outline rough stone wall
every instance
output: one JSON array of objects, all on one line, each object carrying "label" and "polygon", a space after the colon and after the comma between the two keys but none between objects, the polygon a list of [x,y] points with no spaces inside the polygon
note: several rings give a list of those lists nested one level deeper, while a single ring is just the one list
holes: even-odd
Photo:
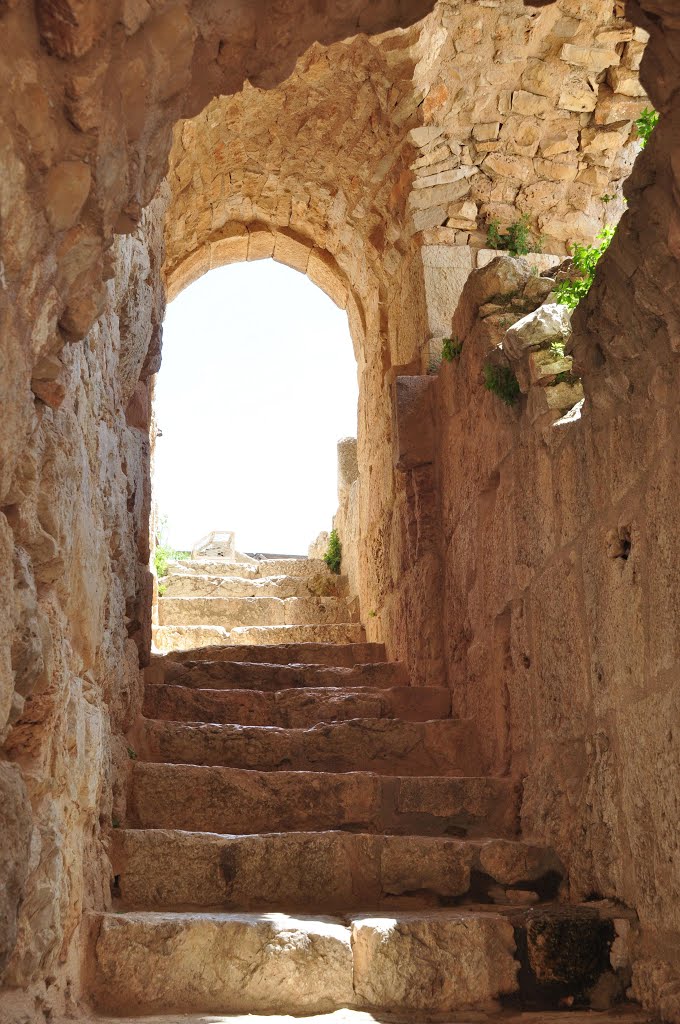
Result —
[{"label": "rough stone wall", "polygon": [[358,29],[378,32],[425,14],[429,2],[316,4],[300,3],[215,5],[168,0],[103,3],[93,0],[6,0],[0,4],[0,314],[2,433],[0,437],[0,663],[0,780],[3,827],[0,831],[0,869],[6,882],[0,898],[0,1017],[40,1021],[78,1000],[81,912],[106,903],[109,879],[105,835],[116,814],[127,757],[122,734],[139,707],[139,665],[149,653],[151,578],[148,568],[150,376],[158,369],[162,299],[160,284],[162,201],[149,205],[166,171],[172,128],[178,117],[198,112],[213,95],[240,88],[246,75],[260,86],[275,86],[314,39],[328,43]]},{"label": "rough stone wall", "polygon": [[[614,897],[637,911],[643,928],[630,993],[671,1021],[680,1019],[680,869],[677,835],[680,767],[680,660],[676,637],[680,594],[674,541],[678,528],[677,478],[680,450],[675,411],[680,383],[678,360],[678,163],[680,23],[674,4],[651,0],[629,10],[652,33],[641,76],[662,119],[625,188],[630,203],[588,298],[574,314],[571,346],[586,396],[582,418],[552,426],[531,415],[531,403],[510,409],[483,388],[481,368],[505,333],[505,317],[518,314],[513,302],[531,277],[526,270],[518,288],[500,301],[497,282],[486,295],[476,292],[478,277],[469,280],[452,326],[463,342],[462,355],[434,378],[423,378],[434,421],[431,449],[437,466],[443,553],[445,658],[457,711],[478,717],[492,767],[515,774],[523,783],[522,822],[525,834],[553,844],[569,868],[573,897]],[[401,456],[409,452],[408,416],[405,411]]]}]

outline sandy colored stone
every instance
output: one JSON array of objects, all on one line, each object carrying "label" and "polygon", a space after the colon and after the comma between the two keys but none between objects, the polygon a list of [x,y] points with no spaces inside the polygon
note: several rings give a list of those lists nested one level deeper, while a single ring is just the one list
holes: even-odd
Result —
[{"label": "sandy colored stone", "polygon": [[[101,1009],[123,1011],[132,1009],[215,1012],[287,1011],[293,1013],[323,1012],[353,1003],[352,962],[349,928],[333,920],[298,920],[285,915],[171,914],[136,913],[125,915],[103,915],[98,922],[94,984],[97,1003]],[[137,951],[143,949],[145,955],[140,959]]]},{"label": "sandy colored stone", "polygon": [[360,1001],[369,1006],[387,1010],[402,1009],[447,1012],[486,1003],[490,1000],[517,990],[517,962],[514,957],[515,947],[512,925],[496,915],[467,915],[450,911],[431,915],[401,916],[398,920],[376,917],[354,918],[352,924],[352,940],[354,959],[354,986]]}]

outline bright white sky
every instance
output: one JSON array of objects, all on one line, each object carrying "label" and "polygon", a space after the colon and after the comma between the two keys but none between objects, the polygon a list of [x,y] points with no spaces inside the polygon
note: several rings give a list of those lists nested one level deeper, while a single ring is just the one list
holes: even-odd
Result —
[{"label": "bright white sky", "polygon": [[163,359],[156,387],[156,416],[163,435],[156,442],[154,494],[160,514],[168,517],[168,543],[177,549],[190,549],[193,543],[211,530],[235,530],[237,549],[306,555],[308,545],[323,529],[329,529],[337,504],[337,440],[357,434],[357,370],[345,313],[303,275],[271,260],[230,265],[212,271],[184,290],[168,307],[164,326]]}]

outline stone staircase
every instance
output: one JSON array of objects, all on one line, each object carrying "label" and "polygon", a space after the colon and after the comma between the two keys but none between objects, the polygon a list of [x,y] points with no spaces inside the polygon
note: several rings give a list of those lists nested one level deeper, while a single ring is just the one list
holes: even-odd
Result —
[{"label": "stone staircase", "polygon": [[164,578],[158,604],[158,625],[153,636],[156,648],[162,651],[189,649],[211,645],[236,644],[272,644],[305,642],[350,643],[363,641],[364,634],[356,613],[347,598],[347,584],[344,578],[330,573],[322,560],[291,558],[242,562],[200,559],[172,563],[168,576]]},{"label": "stone staircase", "polygon": [[[162,603],[162,629],[221,629],[228,637],[221,645],[154,658],[147,672],[143,716],[130,733],[130,774],[125,821],[112,832],[112,911],[92,916],[91,999],[106,1014],[156,1014],[162,1022],[207,1020],[205,1014],[334,1015],[328,1020],[428,1019],[468,1010],[478,1022],[504,1008],[503,1019],[553,1020],[547,1010],[609,1007],[623,997],[628,969],[626,944],[634,924],[622,909],[602,901],[576,906],[559,902],[563,868],[553,853],[518,836],[518,792],[510,779],[484,776],[473,722],[453,719],[448,688],[413,686],[403,665],[386,662],[383,646],[363,642],[360,624],[350,621],[341,580],[330,578],[314,563],[298,564],[293,575],[258,565],[246,576],[229,576],[214,566],[184,565],[171,575]],[[281,624],[278,604],[302,602],[311,625]],[[624,1008],[605,1019],[646,1021],[641,1012]],[[302,642],[270,644],[271,636],[291,639],[304,629]],[[341,631],[342,642],[327,642],[333,628]],[[254,610],[254,602],[266,602],[270,611]],[[243,624],[230,629],[232,611]]]}]

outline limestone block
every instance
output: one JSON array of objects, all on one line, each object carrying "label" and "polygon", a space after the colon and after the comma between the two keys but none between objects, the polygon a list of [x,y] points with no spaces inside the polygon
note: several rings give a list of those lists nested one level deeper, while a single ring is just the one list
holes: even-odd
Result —
[{"label": "limestone block", "polygon": [[531,384],[540,384],[545,385],[551,383],[558,374],[571,373],[573,362],[572,357],[555,355],[551,349],[530,352],[528,359],[529,379]]},{"label": "limestone block", "polygon": [[638,72],[627,67],[614,67],[609,69],[607,76],[607,80],[613,91],[616,93],[635,98],[645,97],[646,93],[639,79]]},{"label": "limestone block", "polygon": [[395,467],[403,471],[431,463],[434,457],[434,422],[432,400],[432,378],[425,376],[401,376],[396,379],[392,391],[393,415],[393,458]]},{"label": "limestone block", "polygon": [[469,199],[465,201],[450,204],[447,211],[447,228],[454,228],[474,230],[477,224],[477,217],[478,211],[477,204]]},{"label": "limestone block", "polygon": [[307,272],[312,247],[305,243],[282,233],[277,233],[275,240],[273,258],[277,261],[285,264],[303,273]]},{"label": "limestone block", "polygon": [[523,90],[517,90],[512,95],[512,104],[511,108],[513,112],[529,117],[530,116],[545,117],[554,109],[552,102],[548,97]]},{"label": "limestone block", "polygon": [[[649,107],[649,101],[643,98],[630,96],[622,93],[613,93],[602,86],[595,113],[595,125],[614,125],[623,121],[632,121],[637,119],[647,105]],[[627,132],[621,132],[619,145],[623,145],[627,140]]]},{"label": "limestone block", "polygon": [[425,245],[421,250],[425,290],[428,334],[443,337],[448,335],[452,318],[467,280],[473,268],[473,251],[470,247],[445,245]]},{"label": "limestone block", "polygon": [[468,914],[451,911],[434,914],[400,915],[395,919],[388,917],[361,917],[353,919],[352,934],[355,991],[361,1004],[386,1010],[425,1010],[429,1012],[449,1012],[484,1003],[517,990],[518,962],[514,959],[515,947],[513,929],[509,921],[495,914]]},{"label": "limestone block", "polygon": [[249,236],[245,231],[242,235],[235,235],[212,242],[210,246],[210,265],[212,269],[234,263],[244,262],[248,258]]},{"label": "limestone block", "polygon": [[613,48],[605,48],[566,43],[562,47],[560,53],[560,59],[568,63],[585,67],[590,71],[599,72],[613,66],[617,66],[620,62],[620,54]]},{"label": "limestone block", "polygon": [[528,314],[507,330],[503,343],[504,352],[512,359],[520,359],[526,350],[547,347],[554,341],[563,342],[570,336],[571,330],[570,318],[571,312],[568,307],[556,304],[546,304]]},{"label": "limestone block", "polygon": [[566,382],[547,387],[535,386],[530,388],[527,407],[527,411],[531,422],[548,413],[563,412],[570,409],[583,399],[584,395],[582,384],[579,380],[573,383]]},{"label": "limestone block", "polygon": [[98,1007],[111,1011],[233,1012],[238,1013],[259,1012],[305,1014],[322,1012],[353,1004],[352,959],[349,928],[328,919],[298,920],[285,914],[254,915],[179,913],[103,915],[99,920],[94,979]]},{"label": "limestone block", "polygon": [[598,90],[586,75],[577,73],[568,76],[563,85],[558,100],[558,107],[564,110],[581,113],[591,112],[596,108],[598,96]]},{"label": "limestone block", "polygon": [[498,138],[499,132],[501,127],[501,123],[497,121],[486,123],[478,123],[474,124],[472,132],[473,138],[479,142],[492,141]]},{"label": "limestone block", "polygon": [[271,232],[265,229],[259,230],[250,229],[249,236],[248,254],[247,259],[251,261],[267,258],[271,258],[273,255],[276,236]]},{"label": "limestone block", "polygon": [[346,437],[338,441],[337,446],[338,490],[339,495],[347,491],[358,478],[359,474],[357,441],[356,437]]},{"label": "limestone block", "polygon": [[310,253],[306,272],[311,281],[323,290],[339,308],[346,309],[348,293],[348,286],[342,278],[336,265],[328,253],[320,249],[314,249]]}]

